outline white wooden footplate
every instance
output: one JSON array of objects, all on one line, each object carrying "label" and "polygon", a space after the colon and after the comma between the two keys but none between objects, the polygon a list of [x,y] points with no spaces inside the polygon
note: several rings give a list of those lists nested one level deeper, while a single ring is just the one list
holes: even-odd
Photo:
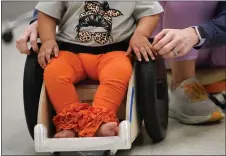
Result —
[{"label": "white wooden footplate", "polygon": [[109,137],[99,137],[79,138],[48,138],[47,135],[47,130],[45,126],[41,124],[38,124],[35,128],[35,150],[38,152],[45,152],[66,151],[85,151],[106,150],[110,150],[125,149],[129,149],[131,148],[130,135],[130,124],[128,121],[124,121],[120,123],[119,132],[119,136]]},{"label": "white wooden footplate", "polygon": [[75,151],[86,151],[109,150],[114,150],[116,151],[122,149],[130,149],[133,142],[138,135],[140,130],[139,123],[140,122],[138,118],[136,104],[135,96],[135,92],[134,73],[130,81],[127,94],[125,112],[125,117],[123,121],[119,125],[119,136],[108,137],[104,137],[70,138],[55,138],[49,137],[49,123],[52,121],[49,109],[49,101],[45,91],[45,87],[43,83],[40,99],[38,117],[38,123],[35,127],[35,135],[34,139],[35,143],[35,152],[52,152]]}]

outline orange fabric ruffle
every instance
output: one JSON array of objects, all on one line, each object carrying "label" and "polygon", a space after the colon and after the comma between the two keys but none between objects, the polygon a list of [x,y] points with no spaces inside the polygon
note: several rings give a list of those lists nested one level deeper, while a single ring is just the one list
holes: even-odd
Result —
[{"label": "orange fabric ruffle", "polygon": [[78,136],[83,137],[93,137],[96,133],[98,129],[101,125],[101,124],[109,122],[114,122],[119,123],[118,119],[117,118],[116,113],[112,110],[107,108],[95,107],[91,106],[88,110],[85,118],[87,118],[87,123],[83,129],[78,133]]},{"label": "orange fabric ruffle", "polygon": [[109,122],[115,122],[119,123],[116,114],[113,110],[106,108],[99,107],[89,106],[89,104],[72,104],[67,107],[60,113],[53,118],[53,122],[58,132],[62,130],[73,130],[77,133],[79,137],[91,137],[95,136],[96,133],[101,124]]},{"label": "orange fabric ruffle", "polygon": [[78,125],[82,123],[78,121],[81,121],[83,118],[84,114],[86,114],[88,107],[89,109],[89,104],[81,104],[77,103],[79,104],[74,104],[70,105],[62,110],[62,112],[57,115],[53,118],[53,122],[56,128],[57,133],[58,132],[62,130],[75,130],[75,132],[79,132],[82,125]]}]

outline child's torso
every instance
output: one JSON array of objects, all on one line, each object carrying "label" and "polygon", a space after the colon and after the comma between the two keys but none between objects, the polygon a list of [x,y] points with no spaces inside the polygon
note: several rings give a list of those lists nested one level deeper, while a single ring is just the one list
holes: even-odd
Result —
[{"label": "child's torso", "polygon": [[133,18],[133,14],[135,7],[135,2],[117,2],[113,1],[106,2],[96,1],[80,2],[69,1],[65,3],[65,11],[59,24],[59,30],[57,36],[57,40],[65,41],[77,44],[89,46],[100,46],[108,44],[113,43],[119,42],[124,40],[131,36],[134,31],[136,26],[135,23],[135,19]]}]

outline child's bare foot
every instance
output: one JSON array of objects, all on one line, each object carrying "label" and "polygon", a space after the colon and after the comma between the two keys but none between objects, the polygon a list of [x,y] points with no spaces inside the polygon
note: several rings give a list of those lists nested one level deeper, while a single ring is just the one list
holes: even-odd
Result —
[{"label": "child's bare foot", "polygon": [[116,122],[110,122],[108,123],[102,124],[100,127],[97,132],[97,136],[114,136],[118,135],[118,127]]},{"label": "child's bare foot", "polygon": [[74,131],[70,130],[63,130],[61,131],[57,133],[56,133],[54,137],[57,138],[72,138],[76,136],[76,133]]}]

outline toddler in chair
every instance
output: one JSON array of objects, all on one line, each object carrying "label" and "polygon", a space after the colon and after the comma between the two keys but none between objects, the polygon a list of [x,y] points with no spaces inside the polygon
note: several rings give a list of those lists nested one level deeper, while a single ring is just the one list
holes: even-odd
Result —
[{"label": "toddler in chair", "polygon": [[[125,2],[117,1],[93,1],[43,2],[39,2],[36,7],[38,11],[38,31],[42,44],[38,56],[38,61],[41,67],[44,68],[44,81],[48,95],[53,106],[56,111],[56,116],[52,119],[57,131],[54,137],[58,138],[73,137],[113,136],[117,135],[119,122],[117,118],[116,113],[127,91],[128,83],[132,73],[132,65],[129,56],[133,50],[140,62],[142,58],[149,62],[149,58],[154,59],[154,56],[151,50],[152,47],[148,39],[156,27],[159,19],[159,14],[164,11],[158,2],[141,2],[137,1]],[[77,83],[88,78],[94,80],[98,80],[100,84],[94,97],[92,105],[80,102],[74,86]],[[56,33],[56,24],[59,28],[57,35]]]}]

